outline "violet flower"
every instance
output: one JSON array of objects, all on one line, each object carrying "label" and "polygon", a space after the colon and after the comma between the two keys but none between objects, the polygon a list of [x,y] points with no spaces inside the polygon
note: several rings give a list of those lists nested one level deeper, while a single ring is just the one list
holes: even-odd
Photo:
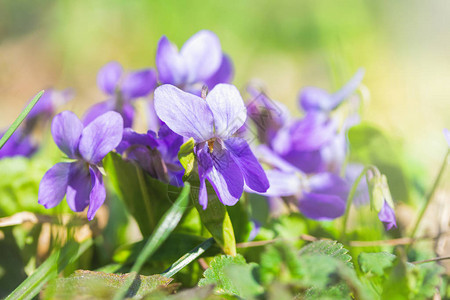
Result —
[{"label": "violet flower", "polygon": [[102,159],[119,144],[122,138],[123,126],[122,116],[115,112],[108,112],[98,117],[85,127],[75,114],[69,111],[65,111],[55,116],[51,128],[52,135],[56,144],[74,162],[59,162],[46,172],[40,184],[38,198],[38,203],[49,209],[58,205],[66,194],[66,200],[71,210],[78,212],[82,211],[88,206],[87,218],[92,221],[96,212],[105,200],[106,193],[100,168]]},{"label": "violet flower", "polygon": [[131,72],[125,73],[121,65],[117,62],[110,62],[103,67],[99,72],[97,78],[97,85],[105,94],[109,96],[108,100],[96,104],[91,107],[85,115],[82,122],[86,125],[99,116],[108,111],[116,111],[122,115],[124,122],[124,127],[131,127],[134,119],[134,108],[131,102],[138,98],[147,96],[156,88],[156,74],[155,70],[149,68]]},{"label": "violet flower", "polygon": [[158,79],[163,84],[172,84],[184,90],[195,94],[199,94],[203,85],[207,85],[210,90],[218,83],[227,83],[231,82],[233,75],[233,67],[230,58],[222,53],[220,42],[217,36],[212,31],[203,30],[198,32],[185,42],[185,43],[179,52],[177,48],[165,35],[159,41],[156,56],[156,64],[158,72]]},{"label": "violet flower", "polygon": [[200,181],[199,194],[199,203],[206,210],[208,200],[205,180],[209,180],[221,202],[226,205],[235,205],[243,193],[244,183],[251,189],[262,193],[268,189],[269,183],[262,167],[254,155],[246,141],[233,135],[245,122],[247,115],[246,109],[238,90],[234,86],[226,84],[217,84],[204,99],[192,94],[184,92],[173,85],[165,85],[158,87],[155,91],[155,109],[158,116],[172,131],[186,138],[193,138],[196,144],[194,150],[196,154],[198,163],[198,172]]},{"label": "violet flower", "polygon": [[163,182],[178,186],[183,186],[182,178],[184,174],[184,170],[181,164],[178,160],[177,154],[180,147],[183,143],[183,137],[175,133],[168,128],[166,124],[163,124],[158,133],[158,138],[154,132],[149,130],[146,134],[140,134],[135,132],[130,128],[124,129],[123,137],[122,141],[116,150],[128,159],[136,161],[140,167],[153,177]]},{"label": "violet flower", "polygon": [[384,226],[386,231],[387,231],[393,228],[397,228],[396,219],[394,211],[391,207],[385,200],[381,209],[378,214],[378,219],[382,222]]}]

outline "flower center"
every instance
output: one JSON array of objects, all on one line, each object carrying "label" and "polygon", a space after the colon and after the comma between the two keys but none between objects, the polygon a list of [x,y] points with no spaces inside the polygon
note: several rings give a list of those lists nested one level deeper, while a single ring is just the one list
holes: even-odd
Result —
[{"label": "flower center", "polygon": [[216,138],[213,138],[207,141],[210,154],[211,153],[212,153],[214,148],[214,144],[216,140]]}]

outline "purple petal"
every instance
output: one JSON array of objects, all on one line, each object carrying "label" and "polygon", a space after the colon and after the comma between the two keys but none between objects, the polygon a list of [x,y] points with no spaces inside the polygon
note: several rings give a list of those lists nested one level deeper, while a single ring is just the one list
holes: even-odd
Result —
[{"label": "purple petal", "polygon": [[256,149],[256,153],[260,161],[262,161],[270,165],[283,171],[285,171],[291,173],[296,173],[294,172],[302,173],[300,169],[291,164],[285,160],[268,147],[265,145],[259,145]]},{"label": "purple petal", "polygon": [[381,222],[383,222],[384,226],[387,231],[393,228],[397,228],[396,220],[394,211],[389,205],[385,200],[383,206],[378,214],[378,217]]},{"label": "purple petal", "polygon": [[214,131],[213,115],[206,101],[201,98],[183,91],[171,85],[164,85],[159,87],[155,91],[155,109],[158,116],[171,130],[180,135],[186,137],[193,137],[196,142],[206,141],[214,136]]},{"label": "purple petal", "polygon": [[158,78],[161,83],[168,83],[176,85],[182,84],[186,81],[187,73],[187,68],[185,63],[182,57],[178,52],[177,47],[168,40],[166,36],[163,36],[159,41],[157,49],[156,58],[156,64],[158,72]]},{"label": "purple petal", "polygon": [[201,82],[205,81],[209,78],[219,69],[222,59],[222,52],[220,42],[217,36],[212,31],[202,30],[191,37],[183,46],[180,52],[187,66],[188,74],[187,82],[190,83]]},{"label": "purple petal", "polygon": [[349,186],[346,181],[342,178],[332,173],[325,172],[323,173],[319,173],[312,176],[308,178],[309,187],[313,193],[327,194],[332,195],[338,195],[341,199],[346,200],[348,195],[349,190]]},{"label": "purple petal", "polygon": [[236,164],[229,151],[225,149],[221,149],[217,142],[211,155],[213,163],[213,167],[207,177],[214,189],[220,200],[223,204],[231,206],[236,204],[243,192],[244,181],[243,176],[238,165]]},{"label": "purple petal", "polygon": [[[266,175],[268,179],[270,186],[266,192],[260,194],[271,197],[279,197],[290,196],[298,194],[301,190],[301,181],[298,174],[294,173],[290,173],[278,170],[271,169],[273,170],[265,170]],[[244,189],[248,192],[254,192],[252,189]]]},{"label": "purple petal", "polygon": [[64,111],[54,117],[53,122],[52,120],[51,130],[53,138],[58,147],[70,158],[75,158],[78,153],[78,147],[80,139],[83,129],[83,125],[77,116],[73,112],[69,111]]},{"label": "purple petal", "polygon": [[121,109],[121,111],[115,110],[115,111],[120,113],[123,119],[123,127],[125,128],[132,127],[133,122],[134,118],[135,112],[134,106],[128,103],[124,103]]},{"label": "purple petal", "polygon": [[66,200],[71,210],[75,212],[81,212],[88,206],[89,202],[89,197],[91,190],[91,178],[88,166],[81,162],[71,163],[70,166],[68,184],[66,192]]},{"label": "purple petal", "polygon": [[109,111],[111,111],[115,109],[115,100],[116,99],[113,98],[97,103],[90,107],[83,117],[83,123],[85,127],[95,119],[105,113]]},{"label": "purple petal", "polygon": [[58,163],[47,171],[43,177],[40,183],[38,195],[38,203],[42,205],[46,208],[51,208],[57,206],[65,196],[69,178],[69,172],[71,163]]},{"label": "purple petal", "polygon": [[[0,150],[0,159],[6,157],[20,156],[31,157],[36,151],[38,147],[34,144],[30,136],[31,135],[24,135],[22,129],[21,131],[20,126],[13,134]],[[6,131],[5,131],[1,133],[0,132],[0,136],[3,136]]]},{"label": "purple petal", "polygon": [[240,168],[245,180],[245,183],[248,187],[257,192],[262,193],[266,192],[269,187],[269,182],[263,169],[261,165],[256,158],[245,140],[240,138],[230,138],[224,142],[227,148],[231,153],[235,160],[235,161]]},{"label": "purple petal", "polygon": [[214,123],[216,135],[224,139],[225,139],[231,136],[244,124],[247,117],[247,112],[242,98],[237,88],[232,85],[226,84],[217,84],[210,92],[207,96],[206,100],[214,116]]},{"label": "purple petal", "polygon": [[364,76],[365,71],[361,67],[355,74],[341,89],[332,95],[333,108],[337,107],[341,102],[353,94],[360,84]]},{"label": "purple petal", "polygon": [[94,217],[96,212],[104,202],[106,197],[106,192],[103,181],[102,175],[98,169],[94,169],[90,167],[89,170],[91,179],[92,189],[89,196],[89,207],[87,213],[87,217],[90,222]]},{"label": "purple petal", "polygon": [[298,168],[303,172],[308,174],[312,173],[323,172],[326,170],[326,166],[323,160],[322,154],[320,150],[312,151],[296,151],[294,150],[282,156],[283,159],[294,166]]},{"label": "purple petal", "polygon": [[341,216],[344,214],[346,205],[345,204],[346,202],[338,196],[334,195],[323,194],[313,193],[305,193],[299,201],[299,209],[306,217],[320,221],[331,220]]},{"label": "purple petal", "polygon": [[205,148],[197,152],[198,166],[198,170],[200,183],[199,190],[199,203],[205,211],[207,207],[208,201],[207,190],[205,182],[205,180],[207,176],[211,171],[213,166],[213,163],[209,154]]},{"label": "purple petal", "polygon": [[154,69],[150,69],[143,70],[132,72],[127,75],[121,85],[121,91],[125,98],[132,99],[146,96],[154,90],[156,86],[156,73]]},{"label": "purple petal", "polygon": [[104,114],[95,119],[87,126],[83,129],[79,144],[79,149],[80,153],[85,160],[93,164],[100,162],[103,158],[106,155],[116,147],[117,147],[122,139],[123,129],[123,120],[119,113],[110,111]]},{"label": "purple petal", "polygon": [[99,88],[107,94],[111,95],[114,94],[116,87],[123,72],[122,66],[118,62],[110,62],[100,69],[97,76],[97,84]]},{"label": "purple petal", "polygon": [[127,149],[129,147],[133,145],[142,145],[147,146],[151,148],[155,148],[158,144],[153,132],[149,131],[151,132],[145,134],[141,134],[136,132],[130,128],[125,128],[123,132],[123,136],[122,140],[118,146],[116,147],[117,152],[121,153]]},{"label": "purple petal", "polygon": [[333,100],[330,94],[326,91],[322,89],[314,87],[307,87],[303,88],[299,96],[301,108],[306,111],[316,110],[323,111],[327,111],[332,109],[334,105]]},{"label": "purple petal", "polygon": [[337,129],[337,125],[335,121],[320,113],[312,113],[310,112],[301,120],[293,124],[290,129],[291,136],[291,140],[293,144],[293,148],[299,151],[312,151],[320,149],[324,145],[329,142],[335,137]]},{"label": "purple petal", "polygon": [[205,81],[205,83],[211,91],[217,84],[222,83],[230,83],[232,80],[234,74],[234,70],[233,65],[231,60],[228,56],[224,54],[222,58],[221,64],[219,68],[209,79]]},{"label": "purple petal", "polygon": [[450,132],[449,130],[445,128],[443,131],[444,135],[445,138],[449,147],[450,147]]}]

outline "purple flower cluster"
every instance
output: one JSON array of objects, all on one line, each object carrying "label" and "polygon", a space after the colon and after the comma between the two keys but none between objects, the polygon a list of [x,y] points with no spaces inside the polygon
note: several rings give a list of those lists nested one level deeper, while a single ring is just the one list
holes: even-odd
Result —
[{"label": "purple flower cluster", "polygon": [[[230,84],[233,77],[233,65],[228,56],[223,53],[218,37],[210,31],[200,31],[189,39],[180,50],[164,36],[159,41],[156,53],[155,69],[149,68],[126,72],[118,62],[110,62],[98,72],[97,86],[107,95],[107,99],[92,106],[80,121],[75,114],[65,111],[54,118],[51,129],[54,141],[71,161],[58,163],[47,172],[41,182],[38,202],[48,208],[58,205],[65,197],[72,211],[82,211],[88,206],[87,216],[90,221],[105,200],[106,195],[102,173],[102,159],[113,149],[124,158],[138,164],[148,175],[171,185],[183,185],[184,170],[177,157],[181,145],[189,139],[193,139],[199,185],[198,201],[205,210],[208,204],[207,184],[210,184],[223,204],[235,205],[245,190],[265,195],[273,202],[280,198],[295,199],[299,209],[306,217],[318,220],[330,220],[341,216],[345,210],[350,187],[357,176],[344,168],[347,151],[346,131],[359,121],[358,108],[359,100],[355,93],[363,77],[363,71],[359,70],[343,88],[332,94],[321,89],[310,87],[303,89],[299,95],[298,103],[305,116],[301,118],[293,118],[285,106],[271,99],[252,86],[247,89],[252,99],[246,106],[237,88]],[[147,132],[140,133],[133,130],[135,115],[134,102],[138,99],[148,99],[149,116]],[[392,208],[387,201],[379,213],[380,220],[388,224],[388,230],[396,225]],[[367,184],[361,183],[358,194],[367,194]]]}]

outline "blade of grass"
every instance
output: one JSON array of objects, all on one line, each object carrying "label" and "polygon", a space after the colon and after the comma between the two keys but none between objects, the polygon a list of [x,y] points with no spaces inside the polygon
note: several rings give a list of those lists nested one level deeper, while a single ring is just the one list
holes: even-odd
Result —
[{"label": "blade of grass", "polygon": [[187,265],[197,258],[213,245],[215,242],[214,238],[209,238],[192,250],[184,255],[174,263],[163,273],[160,275],[170,278]]},{"label": "blade of grass", "polygon": [[[185,185],[176,201],[166,213],[162,217],[154,231],[148,239],[143,249],[137,258],[130,272],[138,274],[144,264],[148,259],[161,245],[168,237],[178,224],[187,207],[189,202],[190,184],[185,181]],[[115,296],[113,300],[123,299],[126,295],[133,281],[135,276],[130,276],[129,280],[127,280]]]},{"label": "blade of grass", "polygon": [[0,150],[8,140],[27,116],[31,110],[36,104],[41,97],[43,95],[44,91],[40,91],[32,100],[20,114],[17,118],[2,137],[0,140]]},{"label": "blade of grass", "polygon": [[20,299],[33,299],[42,289],[45,284],[52,279],[58,276],[58,275],[67,265],[76,261],[93,243],[91,238],[79,244],[73,241],[69,242],[59,249],[54,252],[47,258],[45,262],[40,265],[33,274],[32,274],[19,285],[5,300]]}]

